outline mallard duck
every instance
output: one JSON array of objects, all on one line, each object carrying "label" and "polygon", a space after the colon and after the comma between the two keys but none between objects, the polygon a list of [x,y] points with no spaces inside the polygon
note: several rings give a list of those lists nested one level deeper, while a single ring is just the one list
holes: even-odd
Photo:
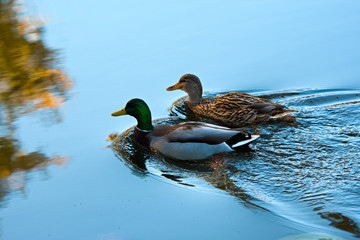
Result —
[{"label": "mallard duck", "polygon": [[202,97],[202,85],[199,78],[195,75],[191,74],[184,74],[176,84],[167,88],[166,91],[172,91],[178,89],[185,91],[188,95],[186,105],[195,113],[199,115],[216,121],[228,127],[240,127],[251,124],[267,121],[272,118],[279,118],[295,111],[296,110],[289,109],[285,106],[242,92],[230,92],[223,95],[219,95],[212,97]]},{"label": "mallard duck", "polygon": [[238,147],[246,145],[258,138],[259,136],[243,132],[238,129],[232,129],[211,124],[199,122],[184,122],[174,126],[166,124],[152,125],[151,113],[149,107],[143,100],[135,98],[129,101],[124,108],[111,114],[113,116],[129,115],[137,118],[137,125],[134,130],[134,136],[137,141],[143,145],[147,146],[151,149],[159,152],[166,156],[180,160],[196,160],[205,159],[217,153],[234,151]]}]

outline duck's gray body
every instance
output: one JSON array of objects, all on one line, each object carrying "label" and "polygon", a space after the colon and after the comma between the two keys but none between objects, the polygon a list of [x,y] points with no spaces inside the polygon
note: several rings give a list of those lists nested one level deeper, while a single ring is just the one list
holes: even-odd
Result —
[{"label": "duck's gray body", "polygon": [[251,135],[236,129],[232,129],[211,124],[199,122],[185,122],[174,126],[163,124],[154,126],[153,131],[144,131],[137,128],[135,130],[135,138],[141,143],[149,146],[152,150],[160,152],[169,157],[180,160],[195,160],[204,159],[218,153],[234,151],[234,149],[240,146],[248,144],[258,138],[258,135]]}]

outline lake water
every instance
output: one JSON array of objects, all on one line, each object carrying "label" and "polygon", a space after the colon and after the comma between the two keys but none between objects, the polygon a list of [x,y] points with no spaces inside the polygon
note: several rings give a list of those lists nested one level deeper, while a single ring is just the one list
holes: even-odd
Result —
[{"label": "lake water", "polygon": [[[360,28],[359,1],[188,1],[183,2],[147,1],[56,1],[32,0],[11,8],[1,1],[0,42],[0,124],[0,239],[99,239],[103,240],[128,239],[360,239],[360,127]],[[243,91],[275,101],[296,110],[296,123],[276,122],[258,125],[261,138],[247,149],[229,154],[219,154],[203,162],[178,162],[150,152],[137,145],[131,134],[136,120],[130,117],[114,118],[109,114],[122,108],[130,98],[143,98],[150,106],[153,118],[160,122],[176,122],[191,119],[186,113],[182,98],[184,91],[166,92],[166,87],[174,84],[185,72],[198,75],[208,96],[231,91]],[[113,144],[105,139],[112,133],[121,134]],[[36,30],[40,22],[42,31],[40,35]]]}]

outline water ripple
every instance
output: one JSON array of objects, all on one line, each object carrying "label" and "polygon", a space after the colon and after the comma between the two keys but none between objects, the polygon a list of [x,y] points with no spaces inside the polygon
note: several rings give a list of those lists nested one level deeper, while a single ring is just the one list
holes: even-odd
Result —
[{"label": "water ripple", "polygon": [[[245,151],[217,155],[205,161],[199,162],[181,162],[172,160],[150,152],[137,144],[132,137],[132,128],[118,137],[113,143],[113,148],[120,159],[127,163],[137,174],[150,174],[155,175],[164,180],[190,188],[195,190],[228,194],[237,198],[244,205],[256,210],[268,212],[287,219],[293,222],[309,225],[322,229],[351,233],[353,237],[360,238],[360,166],[360,90],[354,89],[309,89],[305,90],[274,92],[252,92],[254,94],[288,106],[296,110],[296,124],[290,124],[279,121],[260,125],[257,130],[261,131],[261,137],[258,142]],[[196,120],[209,121],[205,119],[199,119],[188,111],[182,97],[169,110],[172,118],[159,120],[158,122],[175,123],[186,120]],[[208,96],[216,95],[212,93]]]}]

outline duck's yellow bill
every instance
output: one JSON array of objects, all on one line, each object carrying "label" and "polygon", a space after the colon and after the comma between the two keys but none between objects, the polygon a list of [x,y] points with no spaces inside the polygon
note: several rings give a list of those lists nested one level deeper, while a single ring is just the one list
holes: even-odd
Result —
[{"label": "duck's yellow bill", "polygon": [[177,89],[181,89],[180,88],[178,83],[174,85],[167,88],[166,90],[168,91],[172,91]]},{"label": "duck's yellow bill", "polygon": [[120,110],[112,113],[112,114],[110,115],[115,116],[127,115],[125,108],[124,108]]}]

